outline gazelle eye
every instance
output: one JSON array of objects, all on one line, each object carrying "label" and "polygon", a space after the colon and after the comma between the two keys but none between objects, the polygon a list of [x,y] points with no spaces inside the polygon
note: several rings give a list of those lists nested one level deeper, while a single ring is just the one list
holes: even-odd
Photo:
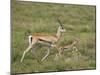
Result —
[{"label": "gazelle eye", "polygon": [[61,29],[64,29],[62,26]]}]

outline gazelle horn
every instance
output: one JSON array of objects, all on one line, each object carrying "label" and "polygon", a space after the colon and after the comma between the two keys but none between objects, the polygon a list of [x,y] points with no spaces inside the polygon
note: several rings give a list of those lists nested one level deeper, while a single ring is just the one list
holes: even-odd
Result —
[{"label": "gazelle horn", "polygon": [[63,26],[60,20],[60,19],[57,18],[57,20],[61,27],[63,28]]}]

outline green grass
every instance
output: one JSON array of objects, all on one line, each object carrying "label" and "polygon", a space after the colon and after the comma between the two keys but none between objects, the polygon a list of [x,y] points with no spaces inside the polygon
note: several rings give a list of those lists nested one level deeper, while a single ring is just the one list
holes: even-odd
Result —
[{"label": "green grass", "polygon": [[[59,4],[40,3],[26,2],[21,2],[13,0],[12,1],[12,42],[12,65],[11,63],[12,73],[14,73],[39,72],[61,71],[69,70],[88,69],[95,69],[96,67],[96,54],[96,42],[95,33],[96,29],[95,20],[95,6],[87,6],[77,5]],[[52,35],[50,34],[55,34],[58,26],[58,22],[56,20],[56,16],[60,17],[61,20],[64,25],[66,32],[62,34],[62,36],[58,43],[60,45],[64,45],[64,44],[72,42],[72,41],[74,38],[78,38],[80,41],[78,45],[77,43],[77,47],[80,53],[80,55],[78,58],[78,53],[74,54],[70,51],[68,52],[64,52],[63,56],[62,57],[55,57],[56,53],[57,55],[57,51],[56,49],[52,49],[47,59],[42,62],[40,62],[40,61],[44,54],[46,50],[46,48],[39,46],[36,51],[37,56],[33,55],[31,51],[27,53],[24,60],[23,59],[23,63],[20,63],[20,60],[24,50],[27,48],[28,44],[28,35],[36,33],[44,33]],[[54,59],[56,58],[56,60]]]}]

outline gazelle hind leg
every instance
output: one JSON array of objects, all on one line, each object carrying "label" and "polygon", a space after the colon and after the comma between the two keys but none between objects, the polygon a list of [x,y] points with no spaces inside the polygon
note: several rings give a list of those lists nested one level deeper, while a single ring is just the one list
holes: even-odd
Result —
[{"label": "gazelle hind leg", "polygon": [[50,48],[47,49],[47,54],[43,57],[41,61],[45,60],[50,53]]},{"label": "gazelle hind leg", "polygon": [[74,46],[73,49],[73,53],[74,57],[77,57],[78,61],[79,59],[81,55],[81,54],[77,48],[77,47]]},{"label": "gazelle hind leg", "polygon": [[25,51],[24,51],[21,59],[20,62],[22,62],[25,56],[25,55],[32,47],[37,41],[38,40],[36,40],[32,42],[32,45],[31,43]]},{"label": "gazelle hind leg", "polygon": [[78,51],[77,47],[73,46],[73,51]]},{"label": "gazelle hind leg", "polygon": [[32,45],[30,45],[23,53],[22,57],[20,62],[22,62],[24,58],[26,53],[32,48]]}]

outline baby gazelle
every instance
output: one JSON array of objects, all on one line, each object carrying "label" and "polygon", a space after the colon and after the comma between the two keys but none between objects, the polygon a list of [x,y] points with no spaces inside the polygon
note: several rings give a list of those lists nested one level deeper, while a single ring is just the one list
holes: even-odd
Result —
[{"label": "baby gazelle", "polygon": [[78,51],[77,47],[76,49],[76,44],[80,41],[77,39],[75,39],[72,43],[67,45],[61,46],[54,45],[54,46],[58,51],[60,56],[65,50],[69,50],[67,51],[72,50],[77,50]]}]

